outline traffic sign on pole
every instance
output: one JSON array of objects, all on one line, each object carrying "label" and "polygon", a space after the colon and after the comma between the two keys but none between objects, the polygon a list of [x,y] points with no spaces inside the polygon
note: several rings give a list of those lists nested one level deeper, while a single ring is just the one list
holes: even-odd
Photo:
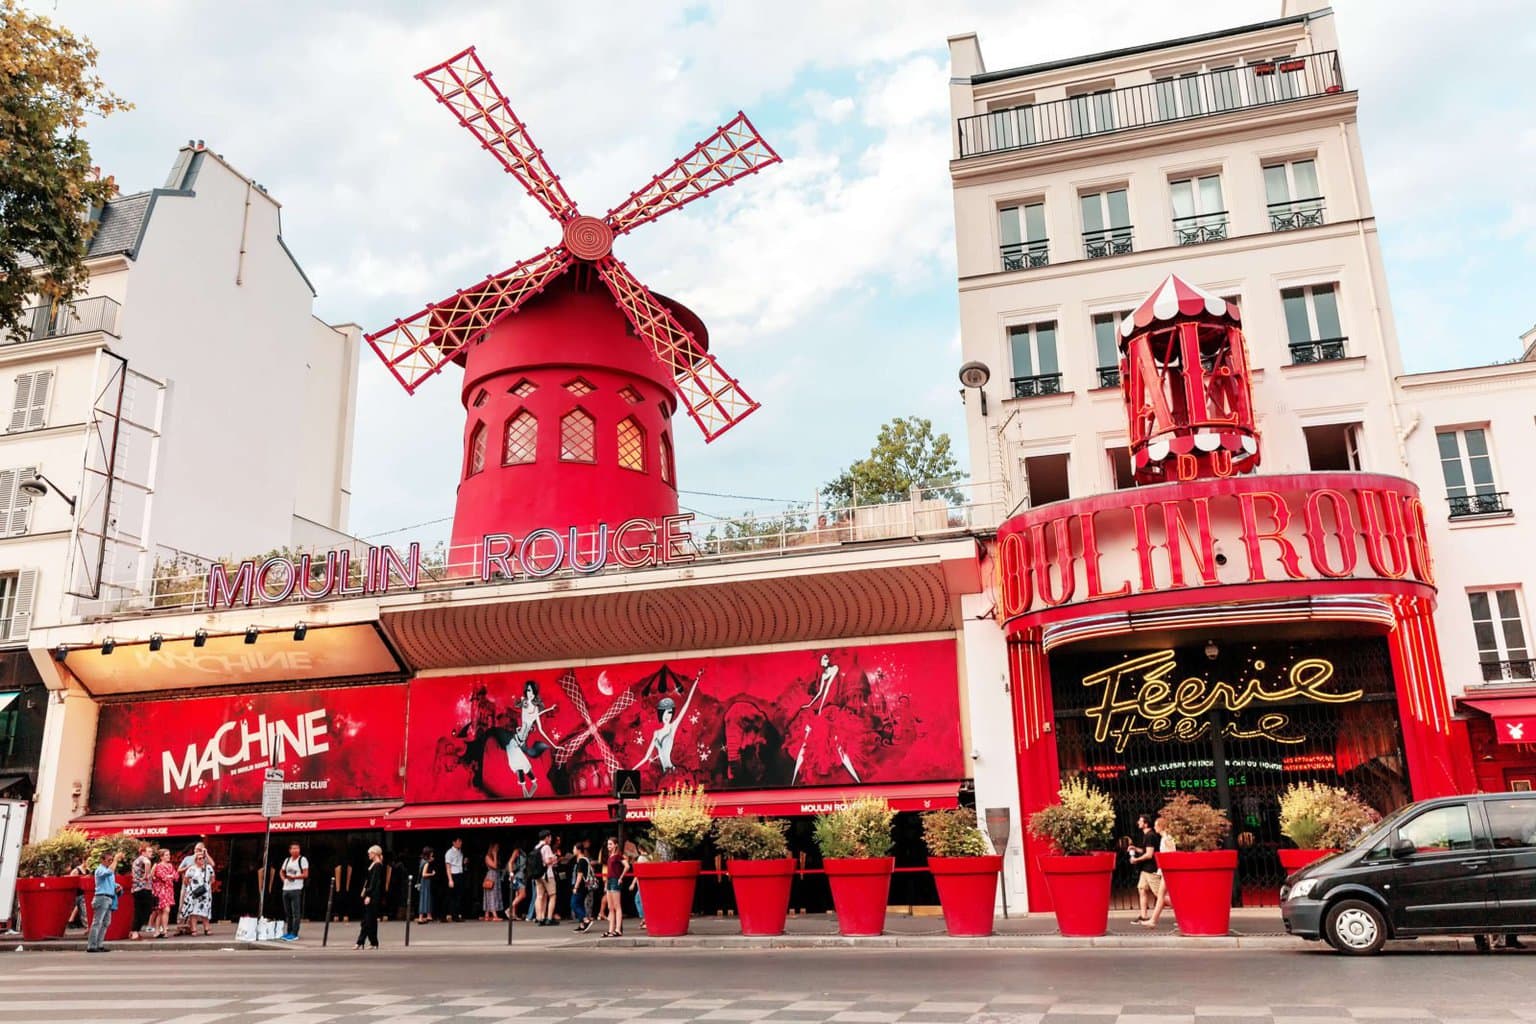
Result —
[{"label": "traffic sign on pole", "polygon": [[282,770],[268,768],[265,773],[265,779],[262,792],[262,815],[268,819],[279,817],[283,814],[283,801],[284,791],[283,787],[285,776]]}]

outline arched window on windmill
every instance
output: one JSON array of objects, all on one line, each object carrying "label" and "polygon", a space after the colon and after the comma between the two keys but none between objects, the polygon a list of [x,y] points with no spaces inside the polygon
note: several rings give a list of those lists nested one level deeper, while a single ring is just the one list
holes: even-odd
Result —
[{"label": "arched window on windmill", "polygon": [[596,433],[594,416],[578,406],[561,417],[561,442],[560,459],[565,462],[596,463],[595,450]]},{"label": "arched window on windmill", "polygon": [[536,416],[527,410],[521,410],[507,422],[503,455],[503,465],[522,465],[536,463],[538,424]]},{"label": "arched window on windmill", "polygon": [[619,422],[617,429],[617,442],[618,464],[621,468],[644,473],[646,469],[646,439],[644,429],[632,416]]},{"label": "arched window on windmill", "polygon": [[660,473],[663,482],[675,487],[675,475],[673,446],[668,433],[664,430],[660,437]]},{"label": "arched window on windmill", "polygon": [[471,436],[465,477],[472,476],[484,470],[485,466],[487,443],[487,429],[484,422],[477,422],[473,428]]}]

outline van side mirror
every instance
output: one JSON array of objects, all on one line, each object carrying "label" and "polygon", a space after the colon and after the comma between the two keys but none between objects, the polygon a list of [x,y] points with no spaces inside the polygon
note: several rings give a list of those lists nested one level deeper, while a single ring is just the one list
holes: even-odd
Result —
[{"label": "van side mirror", "polygon": [[1417,852],[1417,848],[1411,840],[1400,835],[1393,843],[1391,850],[1393,858],[1400,859],[1410,857]]}]

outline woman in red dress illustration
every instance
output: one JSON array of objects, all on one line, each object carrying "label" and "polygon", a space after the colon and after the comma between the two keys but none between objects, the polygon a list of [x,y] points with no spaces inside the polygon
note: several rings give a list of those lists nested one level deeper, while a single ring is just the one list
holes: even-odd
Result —
[{"label": "woman in red dress illustration", "polygon": [[840,671],[825,652],[820,659],[821,673],[808,702],[801,707],[797,722],[801,734],[790,785],[798,784],[802,776],[824,780],[844,770],[856,784],[862,781],[848,751],[859,749],[861,738],[868,728],[867,722],[847,707],[846,687],[839,685]]}]

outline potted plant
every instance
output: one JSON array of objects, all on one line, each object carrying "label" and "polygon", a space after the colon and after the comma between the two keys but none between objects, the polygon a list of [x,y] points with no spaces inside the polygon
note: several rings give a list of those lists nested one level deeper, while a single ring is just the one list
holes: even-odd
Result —
[{"label": "potted plant", "polygon": [[[63,938],[81,886],[90,882],[90,877],[71,876],[67,873],[89,855],[90,841],[83,831],[65,829],[52,837],[23,847],[19,855],[16,888],[24,941]],[[90,901],[87,890],[87,907]]]},{"label": "potted plant", "polygon": [[713,806],[701,786],[681,784],[658,794],[651,809],[651,831],[654,859],[635,863],[634,868],[646,912],[644,922],[647,933],[654,937],[676,937],[687,933],[700,864],[697,860],[678,860],[697,849],[710,833]]},{"label": "potted plant", "polygon": [[1181,792],[1166,803],[1159,814],[1164,824],[1159,830],[1171,838],[1175,847],[1174,852],[1159,852],[1157,859],[1180,932],[1186,935],[1226,935],[1229,931],[1233,879],[1237,864],[1237,850],[1221,848],[1231,825],[1225,813]]},{"label": "potted plant", "polygon": [[892,826],[895,813],[883,798],[862,797],[816,819],[813,837],[822,856],[831,891],[840,934],[846,936],[874,936],[882,934],[889,895],[890,879],[894,868]]},{"label": "potted plant", "polygon": [[952,809],[928,812],[922,816],[923,837],[928,853],[928,866],[934,878],[948,935],[958,937],[983,937],[992,935],[998,880],[1004,858],[994,853],[989,839],[979,828],[973,811]]},{"label": "potted plant", "polygon": [[790,856],[786,836],[788,822],[751,816],[719,819],[715,824],[715,846],[726,858],[726,868],[731,880],[743,936],[777,936],[783,934],[788,910],[795,860]]},{"label": "potted plant", "polygon": [[[131,874],[132,866],[143,840],[127,835],[119,834],[99,838],[90,843],[88,865],[92,870],[115,853],[121,854],[118,866],[118,883],[122,889],[118,909],[112,913],[104,938],[108,941],[123,941],[131,935],[134,916],[131,892]],[[86,903],[87,924],[94,915],[94,904],[88,889]],[[88,877],[85,882],[93,888],[95,883]]]},{"label": "potted plant", "polygon": [[1364,831],[1381,819],[1375,810],[1352,794],[1342,789],[1315,782],[1302,782],[1290,786],[1279,799],[1280,833],[1295,843],[1295,848],[1283,848],[1278,851],[1282,867],[1289,874],[1352,844]]},{"label": "potted plant", "polygon": [[1100,936],[1106,934],[1115,859],[1113,851],[1115,812],[1111,799],[1081,778],[1067,781],[1058,792],[1059,801],[1031,815],[1028,826],[1032,835],[1049,843],[1053,851],[1037,858],[1049,888],[1060,932],[1063,936]]}]

